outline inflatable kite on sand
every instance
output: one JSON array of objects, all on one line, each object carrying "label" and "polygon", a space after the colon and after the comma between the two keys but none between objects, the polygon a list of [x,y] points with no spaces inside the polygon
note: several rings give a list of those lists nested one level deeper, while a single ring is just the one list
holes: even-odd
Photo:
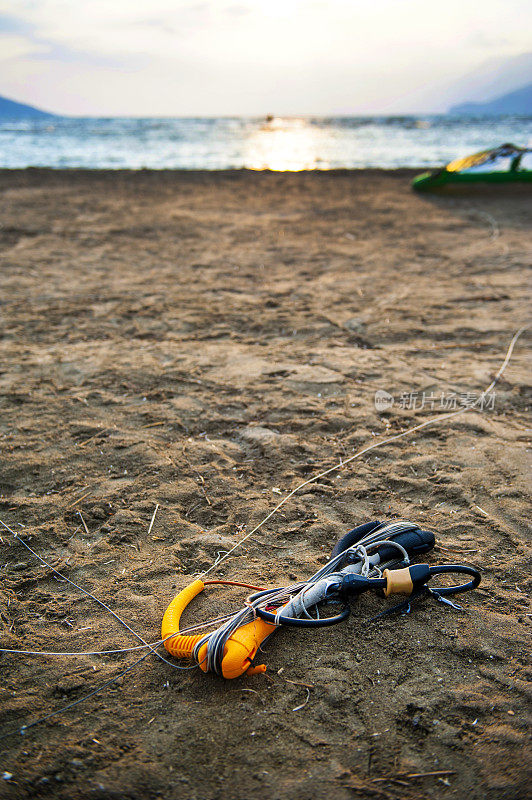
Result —
[{"label": "inflatable kite on sand", "polygon": [[428,171],[415,177],[412,183],[413,188],[420,191],[428,191],[450,185],[493,184],[508,184],[518,182],[532,182],[532,148],[521,148],[511,144],[504,144],[496,148],[479,152],[469,156],[452,161],[444,167],[439,169]]}]

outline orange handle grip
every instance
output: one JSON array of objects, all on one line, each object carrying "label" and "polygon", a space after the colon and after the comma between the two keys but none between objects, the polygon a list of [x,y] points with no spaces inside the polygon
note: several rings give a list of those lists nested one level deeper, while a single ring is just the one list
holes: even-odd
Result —
[{"label": "orange handle grip", "polygon": [[[192,657],[194,646],[205,634],[189,635],[179,635],[179,629],[180,619],[184,610],[194,597],[203,591],[204,585],[202,581],[198,579],[180,592],[172,601],[168,607],[163,617],[161,629],[161,637],[164,641],[164,646],[171,655],[180,658]],[[168,638],[172,633],[176,633],[176,635]]]},{"label": "orange handle grip", "polygon": [[[252,661],[262,642],[276,630],[276,625],[257,618],[239,628],[230,636],[225,645],[222,660],[222,671],[223,677],[228,679],[238,677],[246,672],[250,675],[266,671],[266,665],[251,666]],[[180,658],[191,658],[196,644],[206,634],[190,635],[179,635],[179,628],[180,618],[185,608],[204,588],[203,582],[198,579],[180,592],[172,601],[164,614],[161,629],[161,638],[165,639],[164,646],[171,655]],[[203,671],[207,671],[206,660],[207,642],[200,649],[198,655],[199,665]]]},{"label": "orange handle grip", "polygon": [[[225,645],[221,664],[223,677],[227,679],[236,678],[247,672],[248,675],[266,672],[266,665],[251,666],[252,661],[262,642],[276,630],[276,626],[257,617],[256,619],[239,628],[230,636]],[[207,642],[199,649],[198,658],[201,669],[206,672],[207,670],[205,659],[207,648]]]}]

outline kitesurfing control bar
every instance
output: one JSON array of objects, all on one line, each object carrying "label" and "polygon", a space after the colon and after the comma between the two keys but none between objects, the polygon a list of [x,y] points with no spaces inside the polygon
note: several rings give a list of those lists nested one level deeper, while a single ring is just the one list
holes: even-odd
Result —
[{"label": "kitesurfing control bar", "polygon": [[[480,573],[472,567],[454,564],[437,566],[410,563],[411,558],[427,552],[434,546],[434,534],[406,521],[384,523],[376,521],[359,526],[343,536],[336,545],[328,562],[309,578],[287,587],[273,588],[256,591],[248,597],[244,606],[213,632],[205,635],[183,636],[178,632],[181,613],[190,601],[203,590],[205,584],[200,580],[195,581],[174,598],[163,617],[162,636],[166,648],[173,656],[193,658],[204,672],[212,671],[226,678],[266,671],[266,666],[255,664],[255,659],[262,643],[280,626],[315,628],[333,625],[347,619],[351,610],[347,600],[370,590],[381,592],[385,597],[402,593],[412,599],[425,593],[440,598],[474,589],[480,584]],[[464,574],[472,578],[465,583],[431,589],[426,585],[434,576],[443,574]],[[331,617],[320,615],[317,608],[321,605],[340,605],[340,611]],[[411,601],[386,611],[382,614],[392,613]]]}]

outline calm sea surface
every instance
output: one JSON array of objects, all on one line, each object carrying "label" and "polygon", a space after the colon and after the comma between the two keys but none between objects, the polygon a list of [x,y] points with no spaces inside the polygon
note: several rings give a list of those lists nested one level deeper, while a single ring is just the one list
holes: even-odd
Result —
[{"label": "calm sea surface", "polygon": [[28,166],[100,168],[168,168],[213,170],[231,168],[286,170],[377,167],[387,168],[437,166],[463,155],[507,142],[523,146],[532,144],[532,117],[504,117],[486,120],[431,116],[425,117],[279,118],[260,119],[238,118],[119,118],[57,118],[41,121],[0,121],[0,167],[21,168]]}]

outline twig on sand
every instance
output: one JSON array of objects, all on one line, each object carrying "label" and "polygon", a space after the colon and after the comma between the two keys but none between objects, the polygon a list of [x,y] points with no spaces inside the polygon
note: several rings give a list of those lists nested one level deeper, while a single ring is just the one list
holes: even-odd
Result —
[{"label": "twig on sand", "polygon": [[200,481],[201,489],[208,505],[210,506],[212,505],[211,501],[208,496],[205,489],[205,480],[203,476],[198,472],[196,470],[199,479]]},{"label": "twig on sand", "polygon": [[410,779],[428,777],[434,776],[437,777],[451,775],[456,774],[456,770],[439,770],[437,771],[432,771],[417,773],[410,773],[404,776],[405,777]]},{"label": "twig on sand", "polygon": [[293,712],[299,711],[305,707],[309,701],[310,695],[310,689],[306,687],[307,695],[306,700],[301,704],[292,709]]},{"label": "twig on sand", "polygon": [[77,514],[79,515],[84,528],[87,534],[90,535],[89,531],[82,514],[78,509]]},{"label": "twig on sand", "polygon": [[84,493],[80,498],[79,498],[74,501],[68,505],[67,506],[66,508],[69,509],[75,506],[83,500],[87,498],[91,493],[91,491]]},{"label": "twig on sand", "polygon": [[265,701],[263,697],[262,698],[261,693],[253,689],[245,688],[243,688],[239,691],[252,693],[256,694],[259,698],[262,704],[264,705]]},{"label": "twig on sand", "polygon": [[154,510],[149,526],[147,534],[148,535],[151,533],[152,529],[155,519],[159,506],[159,504],[157,503]]},{"label": "twig on sand", "polygon": [[299,686],[302,686],[308,689],[315,688],[315,686],[314,685],[288,679],[285,679],[285,681],[291,684]]},{"label": "twig on sand", "polygon": [[372,783],[385,782],[401,782],[407,779],[415,779],[427,777],[442,777],[456,774],[456,770],[440,770],[436,771],[432,771],[416,773],[400,773],[396,776],[382,777],[372,779]]},{"label": "twig on sand", "polygon": [[77,445],[80,447],[83,447],[90,442],[96,438],[109,431],[113,429],[108,427],[109,428],[105,428],[98,431],[90,437]]},{"label": "twig on sand", "polygon": [[488,512],[487,512],[479,506],[475,504],[474,507],[480,511],[483,514],[487,517],[489,516]]}]

